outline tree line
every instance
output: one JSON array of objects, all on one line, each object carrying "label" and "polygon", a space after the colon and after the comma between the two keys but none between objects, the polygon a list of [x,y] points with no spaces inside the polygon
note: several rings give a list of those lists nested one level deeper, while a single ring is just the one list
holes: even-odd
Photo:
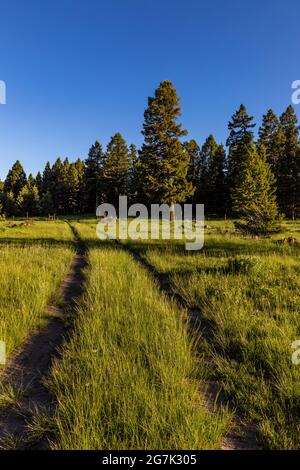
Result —
[{"label": "tree line", "polygon": [[184,139],[188,134],[179,121],[181,114],[179,97],[171,82],[163,81],[155,91],[154,96],[148,98],[148,105],[144,114],[143,132],[144,142],[139,152],[134,144],[128,145],[120,133],[113,135],[105,150],[98,140],[91,147],[86,159],[70,163],[67,157],[63,162],[59,157],[52,166],[48,161],[42,173],[27,178],[21,163],[17,161],[0,184],[0,210],[8,216],[43,215],[54,213],[65,215],[72,214],[95,213],[96,208],[102,201],[117,205],[119,195],[127,195],[130,202],[177,204],[187,202],[204,203],[206,215],[239,215],[245,218],[249,226],[269,227],[280,219],[280,214],[292,219],[300,216],[300,152],[299,129],[294,107],[290,106],[278,117],[270,108],[264,116],[258,131],[258,139],[254,137],[255,119],[247,113],[246,107],[242,104],[229,121],[226,148],[210,134],[201,147],[195,140]]}]

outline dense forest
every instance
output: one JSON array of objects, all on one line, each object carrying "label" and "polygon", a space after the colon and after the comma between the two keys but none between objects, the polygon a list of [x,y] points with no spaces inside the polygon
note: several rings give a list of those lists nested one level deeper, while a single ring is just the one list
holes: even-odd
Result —
[{"label": "dense forest", "polygon": [[139,151],[134,144],[128,145],[119,132],[112,137],[105,150],[98,140],[92,145],[85,160],[79,159],[71,164],[68,159],[57,159],[53,165],[47,162],[45,168],[35,176],[31,174],[27,177],[20,161],[16,161],[0,186],[0,211],[2,217],[47,215],[56,213],[62,215],[72,214],[95,213],[96,207],[102,202],[109,202],[116,205],[120,194],[128,195],[129,203],[140,202],[148,204],[152,202],[173,204],[187,202],[204,203],[206,215],[227,216],[236,214],[242,216],[254,212],[264,219],[275,220],[280,214],[292,219],[300,216],[300,150],[299,129],[294,109],[289,105],[279,118],[270,108],[264,116],[258,131],[258,139],[254,137],[255,119],[248,114],[245,106],[241,105],[229,121],[226,146],[216,141],[213,135],[209,135],[202,145],[193,140],[186,140],[188,133],[177,120],[180,116],[180,101],[171,82],[165,80],[157,88],[153,97],[148,97],[148,106],[144,114],[143,134],[144,142]]}]

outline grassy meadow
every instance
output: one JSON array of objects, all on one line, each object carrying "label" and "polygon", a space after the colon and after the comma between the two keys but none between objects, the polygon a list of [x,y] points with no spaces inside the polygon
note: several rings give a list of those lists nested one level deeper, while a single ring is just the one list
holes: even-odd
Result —
[{"label": "grassy meadow", "polygon": [[0,339],[6,343],[6,350],[8,359],[13,351],[25,340],[30,332],[35,328],[42,325],[45,320],[45,308],[47,304],[57,301],[57,290],[64,277],[67,273],[74,254],[72,243],[72,233],[68,225],[63,222],[44,222],[40,221],[24,222],[19,221],[14,223],[4,222],[0,223]]},{"label": "grassy meadow", "polygon": [[234,231],[232,222],[208,221],[204,249],[194,253],[186,252],[181,244],[129,242],[131,248],[137,251],[160,273],[166,276],[174,292],[180,294],[189,308],[198,307],[205,320],[212,324],[212,332],[209,338],[204,338],[200,344],[203,352],[210,359],[206,368],[207,377],[215,379],[220,383],[225,394],[246,417],[256,424],[261,443],[269,449],[297,449],[300,445],[298,416],[300,409],[300,368],[292,363],[292,342],[299,337],[300,331],[299,307],[300,303],[299,247],[281,241],[286,237],[299,237],[300,223],[285,224],[283,232],[271,238],[254,238],[238,236]]},{"label": "grassy meadow", "polygon": [[80,305],[72,340],[65,346],[62,359],[55,362],[48,385],[60,404],[53,425],[57,431],[53,449],[191,449],[196,448],[215,449],[220,447],[222,437],[230,425],[231,415],[225,412],[212,415],[205,408],[199,389],[201,366],[196,361],[193,342],[188,336],[184,320],[185,313],[163,296],[147,272],[136,263],[130,255],[111,243],[99,242],[95,236],[95,223],[76,224],[76,228],[90,246],[86,292]]},{"label": "grassy meadow", "polygon": [[[194,252],[186,251],[183,241],[147,240],[114,242],[99,240],[96,235],[96,221],[92,219],[72,219],[71,224],[86,244],[88,261],[84,294],[78,305],[78,311],[70,340],[64,344],[61,357],[55,361],[46,384],[58,402],[56,414],[50,418],[37,414],[30,431],[38,435],[44,422],[51,430],[51,448],[57,449],[220,449],[234,425],[234,415],[238,414],[247,422],[255,424],[260,446],[271,449],[299,449],[300,367],[292,364],[292,344],[300,335],[299,307],[300,303],[299,246],[282,240],[289,236],[300,240],[300,222],[285,223],[283,231],[270,238],[245,237],[237,234],[231,221],[207,221],[204,249]],[[9,356],[22,343],[30,332],[45,321],[45,306],[57,297],[58,287],[68,270],[74,253],[72,231],[65,221],[34,221],[31,226],[21,222],[0,224],[0,339],[6,341]],[[188,330],[187,311],[161,292],[155,279],[123,246],[136,253],[166,279],[172,292],[183,297],[187,309],[198,309],[211,327],[209,335],[193,334]],[[203,386],[207,380],[217,382],[231,405],[209,409],[203,396]]]}]

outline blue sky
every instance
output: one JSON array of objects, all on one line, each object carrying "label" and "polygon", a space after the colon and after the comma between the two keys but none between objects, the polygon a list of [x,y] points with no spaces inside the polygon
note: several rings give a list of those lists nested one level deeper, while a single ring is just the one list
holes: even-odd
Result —
[{"label": "blue sky", "polygon": [[[249,2],[234,0],[43,0],[1,0],[0,7],[1,22],[0,33],[0,79],[7,83],[7,105],[0,105],[0,178],[4,177],[15,160],[20,159],[28,173],[43,169],[46,160],[54,161],[58,157],[85,158],[89,147],[98,138],[105,146],[115,131],[120,131],[129,143],[141,144],[143,115],[149,97],[162,79],[168,79],[173,82],[182,101],[182,122],[189,132],[189,138],[195,138],[200,144],[212,132],[219,141],[226,141],[228,120],[242,101],[258,123],[263,113],[271,106],[279,114],[291,103],[291,82],[300,78],[299,55],[300,33],[300,4],[298,0],[253,0]],[[295,109],[300,118],[300,104]]]}]

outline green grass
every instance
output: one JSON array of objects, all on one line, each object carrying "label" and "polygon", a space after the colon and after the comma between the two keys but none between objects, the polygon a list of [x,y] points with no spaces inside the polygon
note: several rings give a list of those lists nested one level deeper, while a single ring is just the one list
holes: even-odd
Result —
[{"label": "green grass", "polygon": [[[256,423],[260,440],[265,447],[273,449],[298,449],[300,445],[300,366],[293,365],[291,343],[300,337],[300,288],[299,247],[279,242],[285,237],[295,237],[300,241],[300,222],[284,223],[282,232],[270,238],[254,238],[237,236],[232,221],[208,221],[204,249],[198,252],[186,252],[182,241],[124,241],[168,279],[174,292],[179,292],[188,307],[198,307],[213,327],[210,337],[198,342],[187,333],[186,313],[162,295],[152,277],[127,253],[112,242],[102,242],[96,239],[94,218],[72,222],[89,247],[89,266],[87,270],[86,291],[78,309],[78,315],[70,342],[64,345],[62,359],[56,360],[48,384],[59,404],[55,417],[47,424],[55,436],[52,443],[54,449],[218,449],[231,426],[232,413],[206,410],[200,390],[201,384],[207,377],[217,380],[228,398],[245,416],[247,420]],[[68,268],[73,254],[71,230],[65,222],[35,221],[31,224],[0,222],[0,340],[6,340],[9,355],[22,343],[30,331],[43,323],[44,306],[51,300]],[[32,425],[31,435],[42,433],[48,417],[40,415]],[[15,402],[15,396],[12,392],[4,397],[6,403]]]},{"label": "green grass", "polygon": [[74,252],[71,242],[72,236],[71,230],[65,222],[36,222],[31,226],[21,226],[18,222],[16,227],[8,227],[8,223],[2,223],[0,229],[0,340],[5,341],[8,359],[11,354],[26,338],[31,330],[44,323],[45,316],[45,308],[48,303],[56,300],[57,290],[64,277],[68,271]]},{"label": "green grass", "polygon": [[55,423],[57,431],[53,449],[208,449],[220,448],[222,438],[229,428],[231,415],[225,411],[212,416],[205,408],[199,389],[202,364],[195,356],[193,341],[189,338],[184,318],[185,312],[181,311],[161,294],[152,279],[128,254],[108,243],[98,241],[95,237],[95,222],[75,224],[82,236],[89,241],[90,248],[86,292],[80,306],[72,339],[64,348],[62,359],[56,361],[48,385],[59,403]]},{"label": "green grass", "polygon": [[13,243],[11,242],[25,244],[41,242],[52,244],[61,244],[65,242],[70,242],[73,238],[72,233],[65,221],[45,221],[39,219],[35,220],[21,220],[0,222],[0,244]]},{"label": "green grass", "polygon": [[300,223],[285,224],[284,233],[278,234],[272,239],[254,239],[235,235],[232,222],[212,221],[207,231],[204,249],[197,253],[186,252],[181,244],[167,244],[144,242],[132,242],[131,246],[159,271],[167,276],[175,292],[179,292],[186,302],[187,306],[200,308],[202,313],[214,326],[214,333],[201,347],[210,360],[211,365],[206,374],[215,378],[221,383],[226,394],[247,417],[257,423],[260,439],[265,446],[274,449],[297,449],[300,445],[300,427],[299,423],[300,401],[300,366],[293,365],[291,359],[291,342],[300,337],[300,319],[299,315],[300,291],[299,248],[283,243],[275,243],[273,239],[281,239],[287,236],[299,237]]}]

